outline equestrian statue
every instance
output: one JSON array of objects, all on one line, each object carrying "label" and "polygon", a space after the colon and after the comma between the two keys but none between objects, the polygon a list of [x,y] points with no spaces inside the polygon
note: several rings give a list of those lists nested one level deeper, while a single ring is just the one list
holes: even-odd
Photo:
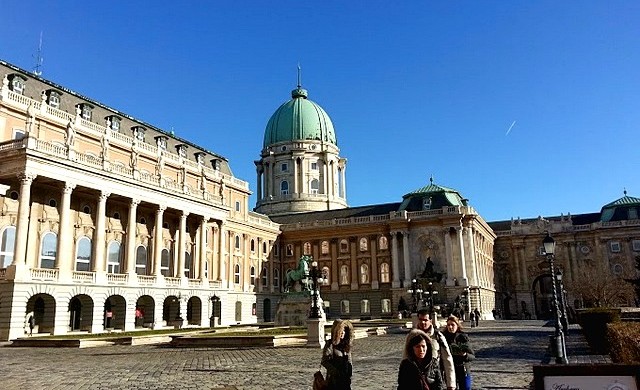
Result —
[{"label": "equestrian statue", "polygon": [[286,279],[284,285],[284,291],[288,292],[294,287],[297,282],[300,282],[302,291],[311,291],[311,281],[309,277],[309,270],[312,257],[307,255],[302,255],[299,260],[297,268],[293,270],[289,270],[286,274]]}]

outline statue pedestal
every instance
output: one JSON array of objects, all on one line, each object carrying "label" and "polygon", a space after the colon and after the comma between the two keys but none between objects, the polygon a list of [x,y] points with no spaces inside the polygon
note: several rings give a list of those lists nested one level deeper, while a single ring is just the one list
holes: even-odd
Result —
[{"label": "statue pedestal", "polygon": [[307,347],[324,348],[325,342],[325,334],[324,330],[325,320],[321,318],[316,319],[308,319],[307,322],[308,331],[307,332]]},{"label": "statue pedestal", "polygon": [[307,292],[300,292],[298,293],[288,293],[278,302],[276,311],[275,322],[275,326],[304,326],[308,319],[311,301],[311,298]]}]

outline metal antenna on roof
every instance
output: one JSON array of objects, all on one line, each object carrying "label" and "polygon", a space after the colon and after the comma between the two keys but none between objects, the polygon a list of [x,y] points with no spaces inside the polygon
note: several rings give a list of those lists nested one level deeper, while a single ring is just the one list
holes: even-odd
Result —
[{"label": "metal antenna on roof", "polygon": [[433,184],[434,178],[433,177],[433,173],[430,177],[430,184]]},{"label": "metal antenna on roof", "polygon": [[34,68],[33,72],[36,76],[40,76],[42,73],[42,69],[41,71],[43,60],[41,53],[42,55],[42,41],[43,33],[41,30],[38,50],[36,56],[36,64]]},{"label": "metal antenna on roof", "polygon": [[297,70],[297,87],[300,88],[301,88],[301,68],[300,63],[298,63]]},{"label": "metal antenna on roof", "polygon": [[623,192],[626,197],[627,193],[626,187],[624,187]]}]

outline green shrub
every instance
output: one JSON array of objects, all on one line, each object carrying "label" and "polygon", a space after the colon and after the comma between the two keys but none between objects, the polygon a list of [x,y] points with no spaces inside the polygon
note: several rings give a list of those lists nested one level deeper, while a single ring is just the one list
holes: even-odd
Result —
[{"label": "green shrub", "polygon": [[585,337],[593,352],[597,354],[609,354],[609,348],[607,338],[607,324],[621,321],[620,320],[620,309],[612,308],[592,308],[592,309],[579,310],[579,323],[582,328]]},{"label": "green shrub", "polygon": [[640,363],[640,322],[618,322],[609,324],[607,328],[607,336],[610,348],[610,355],[613,362],[617,363],[632,364],[636,364]]}]

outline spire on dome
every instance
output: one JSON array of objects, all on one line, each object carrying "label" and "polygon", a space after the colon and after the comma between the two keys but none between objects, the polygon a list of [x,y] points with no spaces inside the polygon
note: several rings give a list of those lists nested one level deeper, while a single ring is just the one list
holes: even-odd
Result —
[{"label": "spire on dome", "polygon": [[297,73],[297,88],[295,89],[291,92],[292,98],[302,98],[307,99],[308,95],[308,94],[307,90],[303,89],[301,84],[301,67],[299,63],[298,62]]}]

